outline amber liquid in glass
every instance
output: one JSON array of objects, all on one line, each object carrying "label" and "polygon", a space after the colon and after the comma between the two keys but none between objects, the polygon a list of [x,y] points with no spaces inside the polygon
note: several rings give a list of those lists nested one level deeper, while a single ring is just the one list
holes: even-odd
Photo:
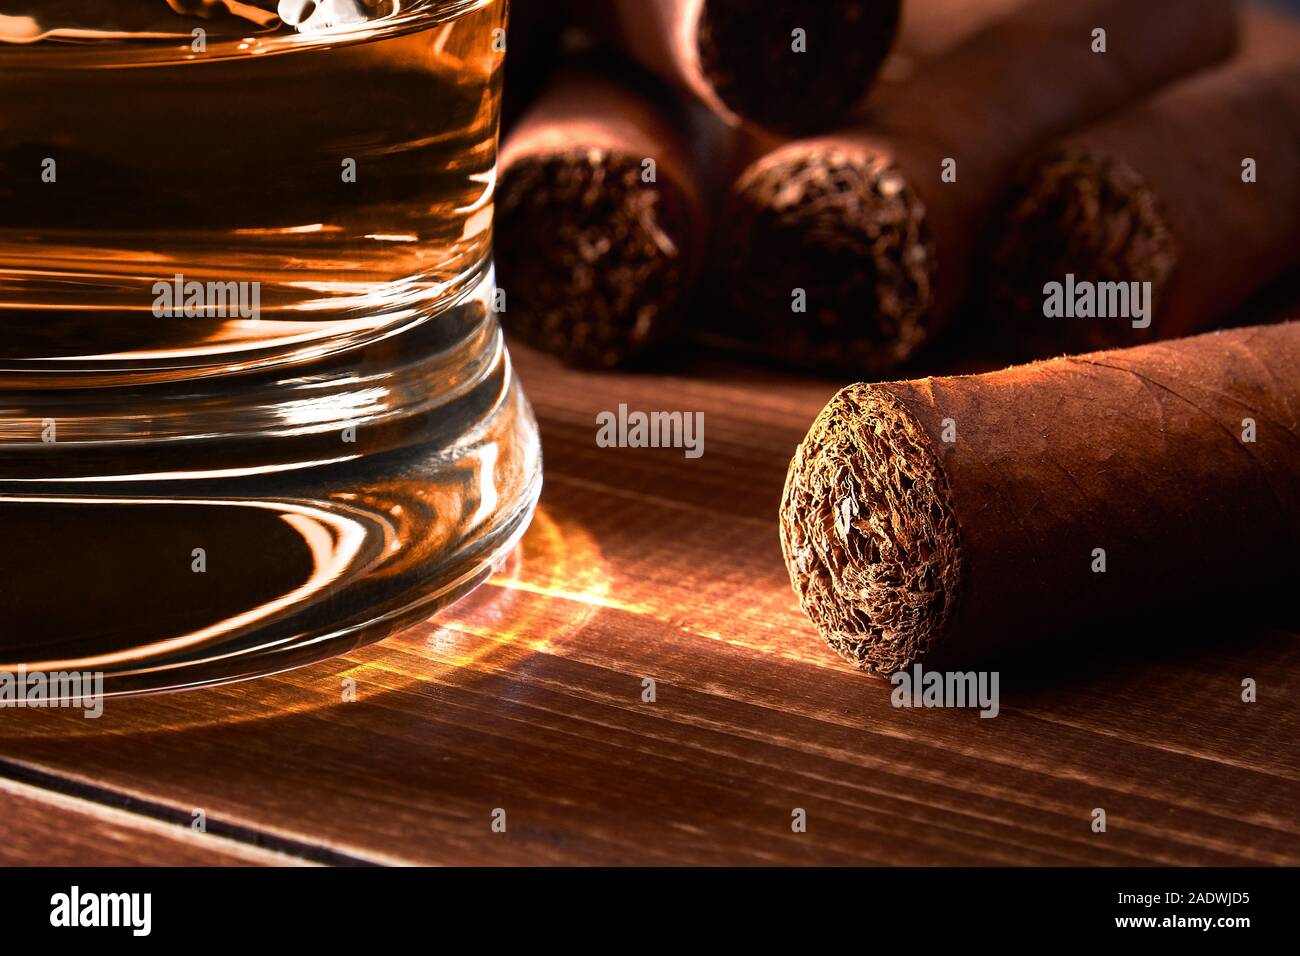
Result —
[{"label": "amber liquid in glass", "polygon": [[[540,458],[532,415],[515,384],[492,307],[491,228],[505,20],[505,0],[346,0],[366,18],[318,30],[166,15],[172,36],[76,30],[0,46],[0,506],[19,531],[0,551],[8,581],[5,614],[21,626],[0,632],[0,667],[102,669],[111,692],[165,689],[244,677],[307,662],[376,638],[448,602],[488,574],[526,526],[540,486]],[[195,288],[205,293],[186,315],[182,300]]]},{"label": "amber liquid in glass", "polygon": [[[214,374],[351,346],[405,321],[413,310],[433,310],[463,290],[488,255],[501,54],[493,50],[492,32],[503,27],[503,3],[418,4],[402,18],[383,18],[344,34],[298,35],[286,26],[270,34],[207,38],[205,53],[193,52],[192,43],[52,41],[0,49],[0,368],[13,386],[29,385],[40,372],[63,382],[81,376]],[[190,281],[260,281],[261,321],[157,321],[151,313],[154,283],[180,274]]]}]

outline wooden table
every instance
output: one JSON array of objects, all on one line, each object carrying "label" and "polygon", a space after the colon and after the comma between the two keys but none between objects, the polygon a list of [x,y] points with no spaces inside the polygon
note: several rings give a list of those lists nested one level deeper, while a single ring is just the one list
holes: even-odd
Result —
[{"label": "wooden table", "polygon": [[[1000,716],[988,721],[972,710],[904,710],[891,707],[888,684],[857,673],[824,647],[798,609],[780,557],[774,516],[788,458],[835,385],[736,365],[663,374],[582,374],[517,348],[516,361],[542,424],[547,474],[541,508],[515,559],[495,579],[443,615],[366,650],[295,672],[229,687],[109,703],[97,722],[72,711],[0,712],[0,861],[7,863],[491,863],[1295,864],[1300,861],[1300,645],[1295,634],[1210,621],[1204,635],[1181,633],[1149,646],[1099,639],[1083,652],[1002,667]],[[594,416],[622,402],[634,409],[704,411],[705,454],[688,461],[679,450],[598,449]],[[1241,680],[1258,681],[1259,702],[1242,703]],[[356,679],[357,701],[341,702],[341,682]],[[1107,832],[1092,832],[1093,809],[1106,810]],[[796,809],[806,811],[806,833],[791,829]],[[492,829],[497,809],[505,810],[505,833]],[[654,680],[654,702],[643,700],[645,681]],[[207,832],[190,826],[201,809]]]}]

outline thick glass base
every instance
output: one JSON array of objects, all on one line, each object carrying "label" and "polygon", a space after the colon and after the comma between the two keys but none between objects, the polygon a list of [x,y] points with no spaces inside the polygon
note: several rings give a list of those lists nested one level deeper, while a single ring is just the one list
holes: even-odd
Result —
[{"label": "thick glass base", "polygon": [[472,291],[444,313],[362,347],[295,366],[212,379],[28,392],[9,420],[16,432],[0,457],[0,600],[7,620],[0,630],[0,672],[102,672],[105,695],[161,691],[243,679],[310,663],[377,640],[434,612],[480,583],[506,555],[528,524],[541,486],[541,458],[535,421],[513,375],[487,295],[492,285],[490,269]]}]

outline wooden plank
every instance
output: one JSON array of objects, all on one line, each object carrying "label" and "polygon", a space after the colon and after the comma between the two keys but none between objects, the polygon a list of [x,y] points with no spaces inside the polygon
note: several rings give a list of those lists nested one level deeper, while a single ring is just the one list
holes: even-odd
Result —
[{"label": "wooden plank", "polygon": [[0,842],[0,866],[139,866],[162,865],[211,866],[284,865],[297,862],[278,853],[244,845],[85,800],[0,778],[0,813],[5,839]]},{"label": "wooden plank", "polygon": [[[894,709],[887,684],[857,673],[824,647],[799,611],[780,558],[774,517],[788,456],[835,385],[732,365],[675,375],[577,373],[519,348],[515,357],[542,424],[547,471],[542,507],[516,558],[492,582],[440,617],[343,659],[234,687],[108,703],[98,722],[60,711],[0,714],[0,759],[177,808],[203,807],[211,816],[279,840],[304,841],[349,857],[388,863],[1300,863],[1300,641],[1289,632],[1217,626],[1218,634],[1183,632],[1165,646],[1134,647],[1133,636],[1117,633],[1073,654],[1000,664],[1002,711],[991,721],[971,711]],[[705,412],[705,454],[690,461],[678,450],[598,449],[595,416],[622,403],[632,408]],[[1259,681],[1259,703],[1240,701],[1243,677]],[[344,676],[358,681],[357,702],[339,699]],[[1108,811],[1107,833],[1089,828],[1095,807]],[[808,813],[807,833],[791,832],[794,809]],[[495,808],[506,810],[506,833],[490,829]],[[642,701],[644,679],[656,681],[656,701]]]}]

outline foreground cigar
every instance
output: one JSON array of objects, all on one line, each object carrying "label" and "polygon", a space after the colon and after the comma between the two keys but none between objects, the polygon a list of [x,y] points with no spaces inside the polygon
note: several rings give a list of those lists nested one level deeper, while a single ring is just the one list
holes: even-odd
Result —
[{"label": "foreground cigar", "polygon": [[648,98],[621,87],[596,72],[584,70],[565,73],[524,117],[502,147],[497,205],[496,257],[508,303],[502,320],[510,334],[576,365],[605,368],[625,363],[671,334],[697,276],[705,232],[705,213],[690,154],[673,122]]},{"label": "foreground cigar", "polygon": [[692,94],[733,123],[743,118],[781,132],[798,133],[834,126],[864,96],[891,47],[898,28],[901,0],[610,0],[578,0],[576,17],[614,42],[651,71]]},{"label": "foreground cigar", "polygon": [[1043,644],[1093,621],[1118,625],[1135,613],[1176,611],[1190,602],[1255,607],[1294,586],[1300,537],[1300,321],[1038,363],[989,374],[845,388],[822,411],[791,463],[781,507],[781,535],[788,569],[805,611],[834,649],[865,670],[886,675],[924,657],[928,663],[967,663],[1023,641]]},{"label": "foreground cigar", "polygon": [[1185,81],[1120,116],[1059,142],[1024,175],[988,271],[990,312],[1001,323],[1008,344],[1027,356],[1080,351],[1193,333],[1208,328],[1278,273],[1300,260],[1300,25],[1282,16],[1254,11],[1247,17],[1241,56],[1229,65]]},{"label": "foreground cigar", "polygon": [[749,320],[757,349],[810,364],[878,371],[895,367],[941,331],[966,289],[976,245],[1023,157],[1053,138],[1123,107],[1167,82],[1227,57],[1235,43],[1236,12],[1232,0],[1031,0],[904,82],[881,90],[872,114],[872,126],[787,144],[751,165],[734,186],[728,224],[733,306]]}]

